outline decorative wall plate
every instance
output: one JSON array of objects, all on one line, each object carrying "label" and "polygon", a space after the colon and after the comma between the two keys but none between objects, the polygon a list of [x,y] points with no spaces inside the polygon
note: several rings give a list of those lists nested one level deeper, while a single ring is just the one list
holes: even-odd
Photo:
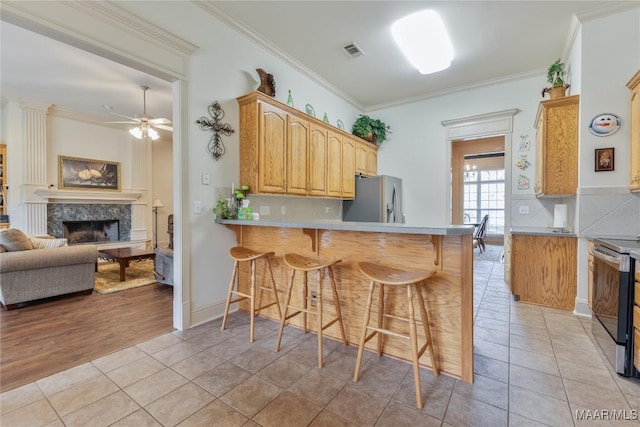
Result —
[{"label": "decorative wall plate", "polygon": [[619,117],[614,114],[608,113],[603,113],[594,117],[590,123],[589,128],[592,134],[602,137],[604,136],[608,136],[614,133],[619,129],[621,125],[621,121]]},{"label": "decorative wall plate", "polygon": [[314,117],[316,117],[315,111],[312,105],[311,104],[307,104],[306,103],[305,108],[306,113]]}]

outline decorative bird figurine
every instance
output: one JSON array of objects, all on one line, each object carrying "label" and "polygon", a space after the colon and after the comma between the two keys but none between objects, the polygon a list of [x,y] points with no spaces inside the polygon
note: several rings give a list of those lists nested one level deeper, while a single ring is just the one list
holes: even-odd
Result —
[{"label": "decorative bird figurine", "polygon": [[276,93],[275,84],[275,80],[272,74],[267,73],[267,72],[260,68],[256,69],[256,70],[261,79],[261,83],[257,90],[265,94],[270,96],[275,97]]}]

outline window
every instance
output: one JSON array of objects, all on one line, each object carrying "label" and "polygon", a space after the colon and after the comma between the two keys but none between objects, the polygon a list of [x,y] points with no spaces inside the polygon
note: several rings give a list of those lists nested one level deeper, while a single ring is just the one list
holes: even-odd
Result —
[{"label": "window", "polygon": [[466,223],[479,223],[486,213],[489,215],[487,226],[487,234],[492,235],[504,235],[505,213],[505,173],[504,169],[495,169],[493,170],[468,171],[464,173],[464,200],[463,207],[464,219]]}]

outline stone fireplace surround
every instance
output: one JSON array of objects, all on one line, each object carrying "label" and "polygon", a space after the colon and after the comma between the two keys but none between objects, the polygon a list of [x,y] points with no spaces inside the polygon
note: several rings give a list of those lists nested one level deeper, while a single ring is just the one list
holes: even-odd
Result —
[{"label": "stone fireplace surround", "polygon": [[91,203],[87,204],[77,203],[49,203],[47,206],[47,234],[60,238],[63,237],[63,222],[68,221],[108,221],[117,220],[119,223],[119,232],[118,241],[125,242],[130,241],[131,231],[131,205],[127,204],[99,204]]}]

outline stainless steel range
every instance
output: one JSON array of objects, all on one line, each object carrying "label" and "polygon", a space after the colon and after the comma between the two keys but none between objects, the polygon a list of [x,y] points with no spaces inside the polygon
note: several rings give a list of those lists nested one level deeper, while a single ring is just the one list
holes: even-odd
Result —
[{"label": "stainless steel range", "polygon": [[619,374],[629,377],[640,377],[640,373],[633,367],[633,349],[632,342],[634,287],[634,273],[635,265],[629,256],[630,250],[640,250],[640,243],[634,240],[618,239],[595,239],[592,251],[594,258],[592,306],[593,315],[592,332],[609,360]]}]

